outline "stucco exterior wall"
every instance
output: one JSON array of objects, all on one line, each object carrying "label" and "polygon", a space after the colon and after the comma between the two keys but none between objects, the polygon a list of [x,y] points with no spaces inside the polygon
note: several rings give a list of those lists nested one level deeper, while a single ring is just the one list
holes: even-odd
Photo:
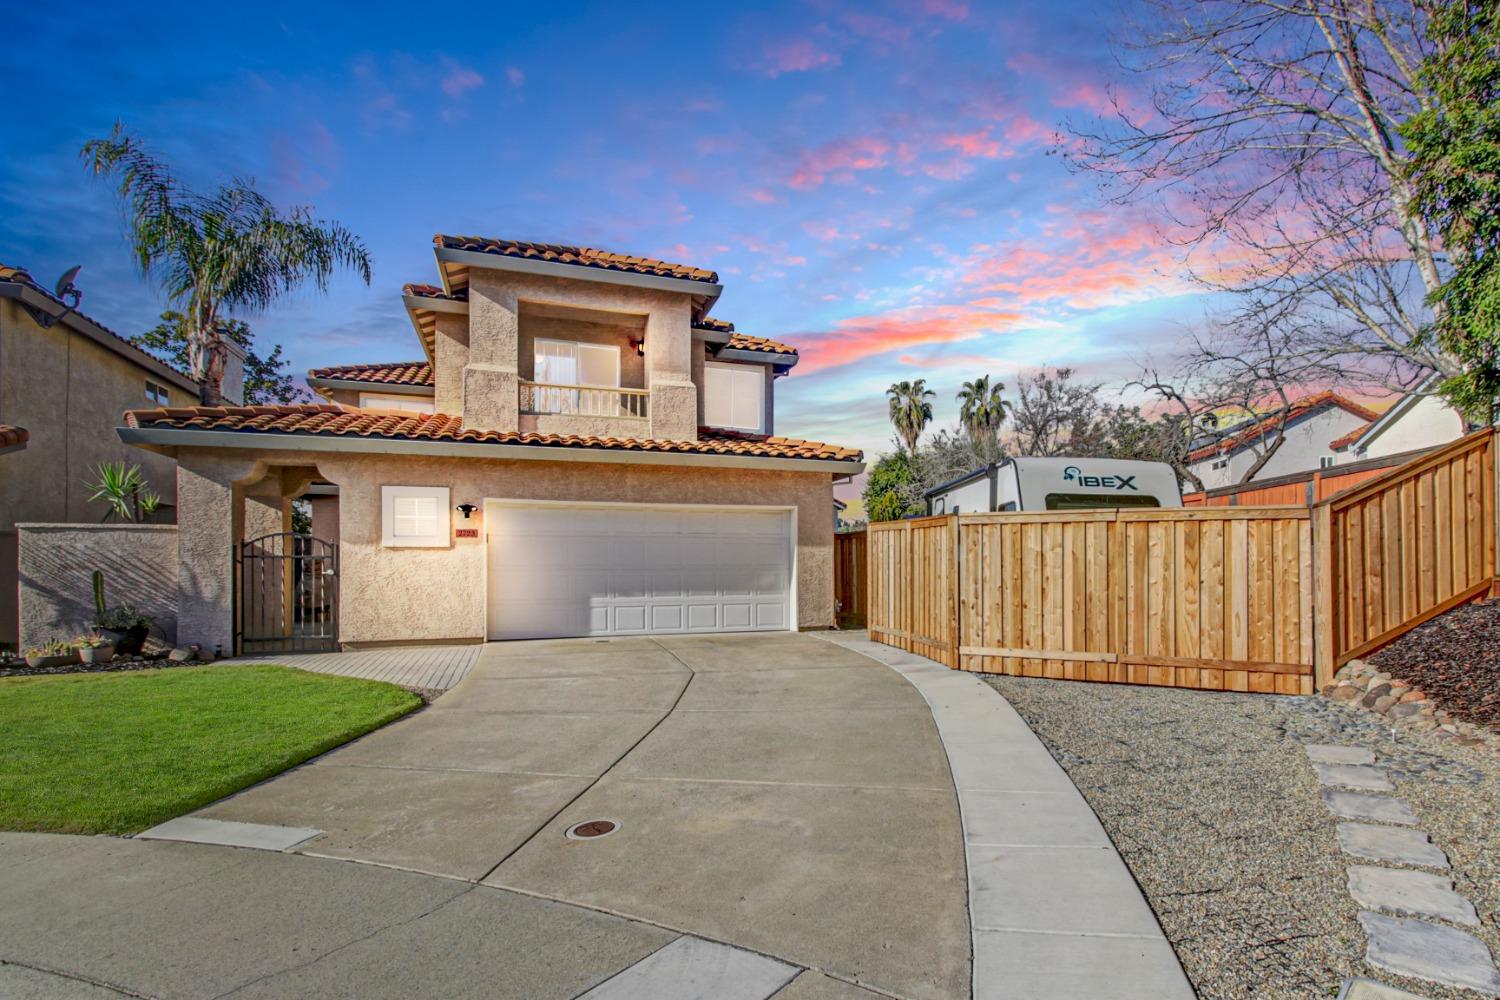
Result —
[{"label": "stucco exterior wall", "polygon": [[[522,365],[531,363],[530,350],[522,351],[523,328],[541,321],[538,317],[521,317],[523,304],[551,305],[645,317],[644,387],[651,389],[649,435],[655,439],[696,440],[697,397],[691,375],[691,302],[688,294],[581,280],[475,268],[469,275],[469,324],[467,357],[462,372],[462,417],[466,426],[505,431],[519,430],[518,383],[523,376]],[[638,422],[626,422],[616,435],[639,436]],[[438,376],[440,408],[443,412],[445,366],[440,364]]]},{"label": "stucco exterior wall", "polygon": [[152,634],[170,644],[176,642],[177,618],[178,528],[172,525],[87,524],[23,524],[18,526],[19,560],[20,647],[24,649],[54,639],[67,639],[88,633],[95,616],[91,572],[103,571],[108,605],[128,603],[154,619]]},{"label": "stucco exterior wall", "polygon": [[1444,444],[1461,437],[1465,431],[1461,416],[1439,397],[1425,396],[1396,418],[1357,455],[1353,459],[1382,457]]},{"label": "stucco exterior wall", "polygon": [[[340,487],[340,640],[349,643],[483,639],[486,627],[485,587],[486,555],[482,502],[490,498],[642,503],[791,506],[797,509],[797,576],[799,628],[829,627],[833,622],[832,563],[832,499],[830,474],[666,466],[369,456],[324,457],[317,462],[320,473]],[[381,485],[448,486],[453,504],[468,502],[482,507],[468,523],[450,511],[450,527],[478,527],[479,539],[453,539],[448,547],[434,549],[386,548],[381,545]]]},{"label": "stucco exterior wall", "polygon": [[[125,410],[154,406],[144,395],[147,377],[167,386],[173,405],[193,405],[197,399],[178,385],[164,383],[145,369],[62,323],[43,330],[14,300],[0,299],[0,422],[25,427],[31,436],[27,448],[0,455],[0,533],[9,532],[18,522],[98,522],[105,512],[104,506],[89,501],[87,486],[98,464],[122,461],[139,466],[151,489],[160,494],[163,504],[156,520],[169,523],[176,519],[175,464],[170,457],[148,453],[121,443],[115,431]],[[19,642],[16,608],[17,564],[0,544],[0,590],[11,597],[0,599],[0,645]]]},{"label": "stucco exterior wall", "polygon": [[[96,522],[104,515],[105,507],[88,501],[90,472],[101,463],[120,461],[139,465],[151,488],[162,496],[165,514],[173,514],[175,465],[172,459],[122,444],[115,431],[125,410],[155,406],[145,395],[146,370],[61,323],[42,330],[14,300],[0,300],[0,422],[28,428],[31,440],[25,449],[0,456],[0,531],[20,522]],[[168,386],[173,405],[194,405],[197,401],[176,385]]]}]

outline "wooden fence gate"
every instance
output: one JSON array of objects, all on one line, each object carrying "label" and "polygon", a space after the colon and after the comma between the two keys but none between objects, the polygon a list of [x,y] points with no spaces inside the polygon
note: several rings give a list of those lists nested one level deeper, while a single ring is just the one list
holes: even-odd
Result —
[{"label": "wooden fence gate", "polygon": [[1496,575],[1495,435],[1485,430],[1312,506],[1287,506],[952,515],[872,524],[868,528],[869,592],[868,626],[871,637],[961,669],[1004,674],[1222,690],[1311,694],[1345,661],[1373,650],[1439,613],[1488,592]]},{"label": "wooden fence gate", "polygon": [[866,625],[868,593],[867,532],[863,529],[857,531],[839,532],[834,535],[834,592],[837,623],[840,628],[862,628]]}]

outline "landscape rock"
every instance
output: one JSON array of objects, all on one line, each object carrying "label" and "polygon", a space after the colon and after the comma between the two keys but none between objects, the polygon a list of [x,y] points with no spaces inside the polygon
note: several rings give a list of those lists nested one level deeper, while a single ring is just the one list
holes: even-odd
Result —
[{"label": "landscape rock", "polygon": [[1400,702],[1407,703],[1425,701],[1426,695],[1419,689],[1413,689],[1401,695]]},{"label": "landscape rock", "polygon": [[1357,698],[1361,697],[1362,692],[1356,687],[1349,685],[1345,685],[1337,688],[1332,695],[1333,699],[1339,701],[1351,701]]},{"label": "landscape rock", "polygon": [[174,648],[168,655],[169,660],[179,663],[197,659],[200,647],[194,646]]},{"label": "landscape rock", "polygon": [[1393,696],[1387,695],[1376,700],[1372,707],[1374,711],[1380,714],[1385,714],[1397,703],[1397,699]]}]

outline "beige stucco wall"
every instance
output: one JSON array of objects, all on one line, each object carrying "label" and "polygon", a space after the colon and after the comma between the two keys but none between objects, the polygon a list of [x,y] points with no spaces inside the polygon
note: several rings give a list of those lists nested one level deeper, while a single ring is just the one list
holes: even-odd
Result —
[{"label": "beige stucco wall", "polygon": [[[644,317],[645,349],[643,386],[651,390],[649,432],[652,438],[696,441],[697,395],[692,378],[691,298],[688,294],[566,278],[476,268],[470,272],[468,349],[462,373],[462,416],[466,426],[506,431],[519,429],[518,383],[531,360],[529,350],[523,350],[523,329],[542,321],[537,317],[521,317],[524,302],[622,314],[635,326]],[[638,421],[625,421],[618,436],[639,436]],[[439,398],[446,396],[442,385],[446,366],[439,364]]]},{"label": "beige stucco wall", "polygon": [[1414,450],[1434,447],[1455,440],[1464,434],[1463,418],[1439,396],[1427,396],[1418,401],[1396,419],[1358,455],[1352,456],[1353,460],[1388,456]]},{"label": "beige stucco wall", "polygon": [[[160,494],[164,504],[157,521],[175,521],[175,464],[171,458],[142,451],[121,443],[115,431],[125,410],[155,406],[144,396],[147,370],[61,323],[44,330],[13,300],[0,299],[0,422],[27,428],[31,439],[25,449],[0,455],[0,533],[8,532],[19,522],[99,522],[106,508],[87,499],[94,469],[101,463],[121,461],[139,465],[151,489]],[[16,608],[17,564],[13,558],[4,558],[8,545],[0,545],[0,608],[0,645],[18,642]],[[173,405],[193,405],[197,400],[179,385],[167,384]]]},{"label": "beige stucco wall", "polygon": [[449,547],[437,549],[384,548],[381,544],[381,485],[449,486],[452,504],[498,499],[576,500],[606,502],[789,506],[797,509],[797,578],[799,627],[827,627],[833,623],[832,566],[832,498],[830,474],[571,462],[503,461],[375,456],[318,457],[319,473],[340,487],[340,640],[347,643],[479,639],[485,635],[485,548],[482,511],[467,523],[450,511],[451,525],[480,528],[480,539],[453,539]]},{"label": "beige stucco wall", "polygon": [[91,572],[103,571],[108,605],[128,603],[154,619],[153,635],[169,643],[175,643],[177,610],[178,528],[172,525],[82,524],[23,524],[18,528],[20,629],[21,649],[55,639],[68,639],[87,633],[95,615]]}]

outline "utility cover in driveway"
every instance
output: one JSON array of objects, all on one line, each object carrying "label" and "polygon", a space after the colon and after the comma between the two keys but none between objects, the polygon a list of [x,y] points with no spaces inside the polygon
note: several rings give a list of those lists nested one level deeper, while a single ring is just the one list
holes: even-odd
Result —
[{"label": "utility cover in driveway", "polygon": [[489,629],[491,639],[788,629],[791,623],[791,512],[777,510],[680,508],[657,506],[546,505],[532,506],[492,503],[487,508]]}]

